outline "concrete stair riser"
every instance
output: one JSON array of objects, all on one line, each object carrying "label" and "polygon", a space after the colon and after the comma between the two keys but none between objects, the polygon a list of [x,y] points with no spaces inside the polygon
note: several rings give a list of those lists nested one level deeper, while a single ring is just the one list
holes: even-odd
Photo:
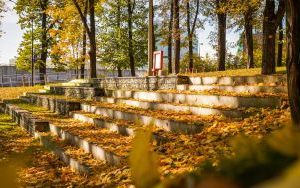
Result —
[{"label": "concrete stair riser", "polygon": [[283,93],[287,93],[287,87],[285,86],[221,86],[203,85],[178,85],[176,90],[183,91],[189,90],[194,91],[200,91],[219,90],[224,90],[228,92],[243,93],[249,93],[253,94],[262,93],[274,93],[278,94]]},{"label": "concrete stair riser", "polygon": [[[124,127],[118,125],[112,122],[108,122],[100,119],[88,117],[88,116],[78,113],[72,113],[72,117],[83,122],[90,123],[92,123],[99,127],[108,129],[114,132],[116,132],[122,135],[127,136],[135,136],[136,132],[135,129],[127,127],[124,126]],[[157,144],[157,145],[161,145],[167,142],[169,140],[166,138],[161,136],[154,133],[152,136],[153,140],[155,140]],[[138,128],[137,126],[136,128]]]},{"label": "concrete stair riser", "polygon": [[[35,121],[30,121],[31,117],[33,117],[30,112],[20,109],[17,107],[12,105],[6,104],[5,104],[4,108],[1,108],[2,112],[4,112],[10,115],[14,120],[16,122],[24,129],[30,133],[31,135],[40,140],[41,145],[48,149],[61,159],[61,160],[69,166],[74,170],[82,174],[86,175],[90,175],[91,173],[91,168],[87,166],[80,163],[80,162],[66,154],[64,150],[58,147],[52,142],[50,137],[48,136],[43,136],[41,133],[35,126],[32,122],[45,122],[45,121],[34,118]],[[47,133],[50,129],[46,130],[46,129],[43,130]],[[49,122],[46,122],[48,126],[49,129]]]},{"label": "concrete stair riser", "polygon": [[71,97],[86,99],[92,99],[97,96],[103,96],[104,92],[104,90],[100,88],[92,87],[71,87],[55,86],[51,86],[50,89],[50,93],[59,95],[63,95]]},{"label": "concrete stair riser", "polygon": [[88,141],[70,133],[60,128],[55,125],[51,124],[50,126],[50,130],[52,134],[57,136],[61,138],[61,139],[74,146],[76,146],[84,150],[85,152],[90,153],[91,153],[94,158],[98,160],[101,160],[111,165],[116,165],[120,164],[121,160],[121,157],[118,156],[113,153],[106,151],[102,148]]},{"label": "concrete stair riser", "polygon": [[109,90],[106,92],[108,97],[121,98],[132,98],[138,100],[144,100],[160,102],[171,103],[185,104],[189,105],[218,106],[227,106],[233,108],[249,107],[260,108],[266,107],[275,108],[280,107],[281,103],[281,99],[277,97],[265,97],[267,98],[259,97],[241,97],[229,96],[207,95],[185,94],[176,93],[172,93],[152,92],[136,91]]},{"label": "concrete stair riser", "polygon": [[229,77],[231,76],[225,77],[189,77],[189,84],[196,85],[232,85],[230,86],[237,85],[252,85],[260,83],[263,83],[264,85],[273,84],[273,83],[278,84],[287,83],[286,80],[286,76],[284,75],[270,76],[265,76],[258,75],[254,76],[235,76]]},{"label": "concrete stair riser", "polygon": [[35,136],[36,139],[37,137],[40,141],[41,145],[42,145],[46,148],[50,149],[56,156],[66,164],[73,170],[83,175],[87,175],[88,176],[92,174],[92,168],[88,166],[83,164],[77,160],[71,157],[62,149],[56,146],[50,138],[46,136],[43,136],[38,133],[36,133]]},{"label": "concrete stair riser", "polygon": [[123,104],[140,108],[154,110],[164,110],[168,111],[168,110],[180,112],[190,112],[195,115],[222,115],[226,117],[235,118],[241,118],[249,117],[251,114],[239,110],[231,109],[227,110],[214,108],[199,107],[182,105],[177,105],[164,103],[154,102],[140,101],[128,99],[106,98],[108,97],[97,97],[96,100],[102,102]]},{"label": "concrete stair riser", "polygon": [[[106,108],[96,108],[95,111],[96,113],[107,116],[111,118],[122,119],[130,121],[139,121],[144,124],[146,125],[153,124],[164,129],[165,130],[175,132],[180,132],[188,134],[191,134],[200,132],[202,128],[198,124],[197,126],[189,124],[184,122],[180,122],[169,120],[165,120],[156,118],[149,116],[142,115],[131,113],[114,110]],[[77,104],[75,105],[76,109],[69,110],[68,109],[69,115],[71,111],[77,111],[81,109],[85,110],[86,112],[95,113],[91,111],[87,111],[88,107],[95,108],[89,105],[81,104],[79,108],[77,110]],[[47,108],[49,106],[47,102],[43,103],[43,102],[35,102],[35,99],[30,101],[37,105],[41,105]],[[41,100],[48,101],[45,97],[46,96],[41,97],[37,96],[29,96],[27,97],[32,97],[36,99],[39,101]],[[68,104],[68,102],[63,100],[64,99],[59,99],[60,103]],[[58,99],[50,99],[54,102],[53,103],[57,104],[56,100],[58,100]],[[55,110],[60,110],[59,108],[55,108]],[[198,123],[202,125],[204,124],[202,123]]]},{"label": "concrete stair riser", "polygon": [[116,119],[121,119],[131,121],[136,121],[140,122],[145,125],[152,125],[152,124],[163,129],[167,131],[175,132],[179,132],[188,134],[192,134],[201,132],[203,124],[202,122],[199,122],[199,125],[187,124],[189,123],[175,121],[171,120],[165,120],[152,117],[151,116],[141,115],[129,112],[125,112],[101,107],[94,106],[87,104],[82,104],[81,107],[83,111],[90,113],[98,114],[101,115]]},{"label": "concrete stair riser", "polygon": [[127,136],[134,136],[134,130],[130,128],[126,127],[118,126],[117,124],[110,122],[105,121],[100,119],[88,117],[82,114],[76,113],[71,113],[73,118],[83,122],[94,124],[99,127],[101,128],[105,128],[110,130],[111,131],[116,132],[122,135]]},{"label": "concrete stair riser", "polygon": [[20,99],[26,102],[28,102],[37,105],[37,106],[41,106],[48,109],[61,115],[68,115],[71,111],[75,111],[80,110],[80,103],[78,102],[69,101],[62,99],[57,99],[51,98],[44,96],[40,96],[29,94],[29,95],[25,97],[21,97]]}]

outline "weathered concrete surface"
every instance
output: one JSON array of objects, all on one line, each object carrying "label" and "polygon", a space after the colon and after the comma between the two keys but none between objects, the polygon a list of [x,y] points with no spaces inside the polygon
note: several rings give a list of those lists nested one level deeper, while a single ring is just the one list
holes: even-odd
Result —
[{"label": "weathered concrete surface", "polygon": [[225,96],[211,95],[189,94],[172,93],[160,92],[133,91],[121,90],[106,90],[106,96],[110,97],[119,98],[130,98],[138,100],[154,101],[159,102],[172,103],[176,103],[180,104],[206,106],[206,105],[211,106],[211,105],[216,106],[225,106],[233,108],[250,107],[260,108],[265,107],[275,108],[280,107],[281,103],[281,99],[277,97],[245,97]]},{"label": "weathered concrete surface", "polygon": [[72,145],[76,146],[83,149],[86,153],[91,153],[95,159],[102,160],[112,165],[116,165],[120,163],[121,159],[120,157],[110,152],[108,152],[103,149],[95,144],[89,142],[62,129],[55,125],[51,124],[47,121],[36,118],[32,115],[29,111],[21,109],[17,106],[4,103],[4,109],[2,108],[3,112],[7,113],[7,114],[11,115],[12,119],[16,122],[33,136],[40,139],[42,145],[49,149],[59,157],[63,161],[73,169],[81,173],[88,175],[91,173],[91,168],[81,163],[67,155],[64,150],[56,146],[54,142],[51,141],[51,137],[49,135],[45,136],[42,135],[41,132],[49,132],[67,142]]},{"label": "weathered concrete surface", "polygon": [[[71,114],[73,118],[83,122],[94,124],[99,127],[109,129],[109,130],[125,136],[134,136],[136,133],[136,128],[140,128],[141,127],[130,128],[125,126],[121,126],[115,123],[106,121],[96,118],[92,118],[80,113],[76,112]],[[156,141],[157,145],[160,145],[165,143],[169,140],[167,138],[162,136],[155,133],[152,133],[152,139]]]},{"label": "weathered concrete surface", "polygon": [[262,83],[266,85],[272,84],[281,85],[282,83],[286,85],[287,81],[286,80],[286,75],[258,75],[254,76],[238,76],[218,77],[189,77],[189,84],[198,85],[232,85],[230,86],[239,85],[251,85],[255,84]]},{"label": "weathered concrete surface", "polygon": [[52,134],[57,136],[61,138],[61,139],[74,146],[76,146],[82,149],[87,153],[91,153],[94,158],[98,160],[102,160],[107,163],[111,165],[116,165],[120,164],[122,158],[113,153],[105,150],[99,146],[79,137],[79,136],[74,135],[53,124],[50,124],[50,130]]},{"label": "weathered concrete surface", "polygon": [[87,99],[92,99],[97,96],[102,96],[104,93],[103,89],[96,87],[75,87],[57,86],[50,86],[50,93],[54,94],[61,95],[78,98]]},{"label": "weathered concrete surface", "polygon": [[111,109],[109,108],[99,107],[87,104],[82,104],[81,107],[84,112],[92,113],[101,115],[116,119],[121,119],[131,121],[136,121],[140,122],[145,125],[154,125],[163,129],[167,131],[175,132],[179,132],[187,134],[192,134],[201,132],[202,128],[204,124],[203,122],[195,122],[195,124],[191,124],[184,122],[175,121],[167,119],[160,119],[150,116],[142,115],[129,112],[120,111]]},{"label": "weathered concrete surface", "polygon": [[79,120],[83,122],[94,124],[99,127],[101,128],[105,128],[114,132],[116,132],[122,135],[127,136],[133,136],[134,134],[134,129],[124,126],[120,126],[115,123],[106,121],[100,119],[88,117],[88,116],[78,113],[72,113],[72,117],[75,119]]},{"label": "weathered concrete surface", "polygon": [[164,76],[156,77],[152,76],[150,77],[110,77],[98,79],[94,79],[92,80],[94,88],[95,87],[97,87],[105,89],[119,89],[140,90],[149,90],[168,89],[176,89],[176,85],[179,84],[189,84],[188,77],[184,76]]},{"label": "weathered concrete surface", "polygon": [[46,94],[45,96],[41,95],[31,94],[27,94],[27,96],[23,97],[25,96],[20,97],[20,99],[26,102],[34,104],[38,106],[41,106],[46,108],[61,115],[68,115],[71,111],[75,111],[80,110],[80,104],[79,102],[64,100],[66,99],[57,99],[49,97]]},{"label": "weathered concrete surface", "polygon": [[178,85],[177,88],[177,90],[184,91],[189,90],[194,91],[198,91],[217,90],[222,90],[230,92],[241,93],[249,93],[253,94],[262,93],[287,93],[287,86],[243,86],[226,86],[208,85]]},{"label": "weathered concrete surface", "polygon": [[49,127],[49,123],[50,122],[39,119],[32,115],[29,111],[21,109],[15,105],[9,104],[9,101],[5,101],[5,107],[3,110],[3,112],[9,114],[12,118],[13,121],[17,123],[26,130],[32,135],[34,135],[35,132],[47,132],[51,129]]},{"label": "weathered concrete surface", "polygon": [[37,137],[40,141],[41,145],[42,145],[46,148],[50,149],[56,156],[66,164],[73,170],[80,173],[80,174],[87,175],[91,175],[92,173],[92,168],[78,161],[78,160],[71,157],[62,149],[56,146],[56,144],[50,139],[52,138],[48,136],[44,136],[38,133],[36,133],[35,136],[36,139]]},{"label": "weathered concrete surface", "polygon": [[[140,121],[144,124],[146,125],[153,124],[164,129],[168,131],[177,132],[181,132],[189,134],[200,132],[202,128],[199,125],[204,125],[203,124],[203,122],[196,122],[198,125],[194,125],[183,122],[181,122],[170,120],[165,120],[156,118],[149,116],[141,115],[133,113],[118,111],[106,108],[100,108],[96,107],[96,112],[99,114],[105,115],[112,118],[128,120],[129,121]],[[42,100],[46,102],[45,103],[41,102],[35,102],[37,97],[39,101],[40,97],[35,95],[33,96],[30,95],[29,98],[35,98],[29,101],[38,105],[46,107],[49,106],[47,102],[47,96],[42,96]],[[79,107],[78,107],[76,102],[76,109],[71,110],[67,110],[69,113],[73,111],[77,111],[84,108],[84,109],[88,110],[89,109],[94,109],[90,105],[84,104],[80,104],[79,102]],[[63,100],[62,104],[67,104],[68,102],[67,100]],[[51,99],[56,104],[58,99]],[[60,110],[57,112],[62,111],[56,107],[55,110]],[[89,111],[85,111],[88,112],[93,113],[95,112]],[[63,99],[59,99],[60,102]],[[89,105],[91,108],[88,108]]]},{"label": "weathered concrete surface", "polygon": [[170,110],[180,112],[190,112],[195,115],[222,115],[226,117],[235,118],[243,118],[248,117],[252,114],[239,110],[235,109],[226,109],[210,108],[193,106],[183,105],[177,105],[170,103],[151,102],[145,101],[141,101],[130,99],[126,99],[103,97],[97,97],[96,100],[100,102],[105,102],[114,104],[118,103],[145,109],[156,110],[166,110],[166,111]]}]

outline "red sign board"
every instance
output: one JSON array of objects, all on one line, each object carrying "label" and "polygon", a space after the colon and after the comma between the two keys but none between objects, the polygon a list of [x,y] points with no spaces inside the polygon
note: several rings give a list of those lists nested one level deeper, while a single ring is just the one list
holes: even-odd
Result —
[{"label": "red sign board", "polygon": [[153,54],[153,71],[155,71],[162,70],[163,68],[163,51],[155,51]]}]

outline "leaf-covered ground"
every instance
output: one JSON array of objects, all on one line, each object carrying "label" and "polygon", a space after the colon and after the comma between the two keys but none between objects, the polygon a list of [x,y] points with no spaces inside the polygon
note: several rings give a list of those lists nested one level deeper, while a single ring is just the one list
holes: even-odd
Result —
[{"label": "leaf-covered ground", "polygon": [[[239,69],[233,70],[219,71],[211,72],[193,73],[184,74],[182,75],[189,76],[202,77],[219,76],[250,76],[261,75],[261,68],[255,68],[251,69]],[[286,72],[286,67],[276,67],[276,72],[279,74],[285,74]]]},{"label": "leaf-covered ground", "polygon": [[[132,183],[130,179],[131,175],[128,164],[120,167],[112,167],[100,164],[95,164],[97,173],[91,177],[87,178],[74,172],[67,167],[50,152],[40,147],[39,143],[30,137],[26,132],[22,130],[9,120],[8,116],[0,115],[0,146],[1,150],[0,155],[0,172],[4,180],[0,182],[8,182],[8,180],[17,177],[17,182],[23,186],[72,186],[81,185],[88,186],[111,185],[127,186]],[[249,118],[232,120],[214,117],[206,117],[202,119],[211,123],[210,127],[206,125],[201,133],[194,135],[168,134],[168,141],[165,145],[154,146],[153,149],[158,155],[159,163],[159,171],[162,178],[170,177],[192,171],[206,160],[212,160],[216,166],[219,162],[219,156],[232,154],[232,149],[230,145],[231,139],[240,134],[260,139],[265,137],[275,130],[279,129],[289,123],[290,119],[289,109],[260,109],[255,115]],[[111,143],[114,139],[94,135],[98,134],[100,130],[96,130],[91,124],[81,124],[75,121],[70,121],[68,124],[69,119],[61,117],[42,108],[27,104],[23,104],[22,107],[29,109],[42,118],[46,118],[61,125],[61,126],[74,133],[100,144],[102,138],[104,143]],[[197,117],[183,112],[179,118],[179,113],[170,112],[166,114],[152,112],[136,108],[130,108],[124,105],[119,106],[110,104],[101,103],[101,106],[145,114],[149,113],[154,116],[161,117],[172,118],[185,121]],[[82,150],[66,147],[68,154],[69,154],[93,165],[94,161],[90,160],[90,156],[82,153]],[[121,136],[117,136],[116,143],[112,144],[107,144],[106,147],[112,151],[117,151],[119,146],[123,146]],[[24,88],[14,90],[18,92],[10,95],[15,96],[23,94]],[[102,134],[115,135],[105,130]],[[8,166],[11,166],[9,173],[2,173],[7,171]],[[130,137],[123,140],[130,143]],[[125,144],[128,149],[131,145]],[[98,136],[100,140],[94,140]],[[87,127],[91,127],[89,132]]]},{"label": "leaf-covered ground", "polygon": [[0,88],[0,103],[2,100],[9,99],[13,99],[17,98],[22,95],[26,92],[38,92],[40,88],[41,90],[42,88],[42,86],[36,86],[34,87],[4,87]]}]

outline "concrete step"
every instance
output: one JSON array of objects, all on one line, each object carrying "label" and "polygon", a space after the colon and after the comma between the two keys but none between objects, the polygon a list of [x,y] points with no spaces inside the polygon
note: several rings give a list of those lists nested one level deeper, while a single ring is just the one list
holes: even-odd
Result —
[{"label": "concrete step", "polygon": [[228,92],[243,93],[249,93],[253,94],[264,93],[274,93],[278,94],[283,93],[287,93],[287,86],[252,86],[248,85],[240,86],[228,86],[210,85],[177,85],[177,90],[182,91],[190,90],[191,91],[199,91],[218,90],[224,90]]},{"label": "concrete step", "polygon": [[[49,126],[49,122],[42,119],[40,119],[35,116],[29,111],[21,108],[16,105],[14,100],[14,104],[9,104],[9,101],[6,101],[3,105],[4,107],[0,111],[7,113],[12,117],[13,121],[17,123],[31,135],[38,139],[43,146],[52,152],[73,170],[85,175],[89,175],[92,173],[92,169],[90,165],[85,164],[77,158],[73,156],[68,153],[66,147],[65,149],[66,144],[59,140],[55,139],[51,136]],[[68,145],[68,151],[73,150],[76,152],[72,152],[78,155],[80,152],[78,148],[74,148]],[[82,156],[78,157],[81,159],[86,158],[89,156],[86,154],[81,152]],[[40,126],[43,125],[44,129],[37,128],[38,125]],[[37,122],[43,122],[43,124],[35,124]],[[46,130],[45,127],[49,127]],[[98,163],[94,163],[94,165],[96,164]],[[91,160],[86,160],[89,161]]]},{"label": "concrete step", "polygon": [[38,117],[38,119],[48,123],[49,131],[52,135],[58,136],[58,137],[66,142],[70,145],[80,148],[87,153],[90,153],[95,159],[103,161],[111,165],[119,165],[123,159],[127,156],[131,147],[131,142],[132,138],[128,137],[124,137],[116,133],[114,133],[104,129],[101,129],[93,124],[85,123],[75,120],[71,118],[61,116],[57,114],[49,112],[43,109],[39,110],[30,110],[36,108],[34,105],[27,104],[23,102],[14,102],[13,106],[19,109],[21,105],[23,110],[25,110],[29,113],[34,115]]},{"label": "concrete step", "polygon": [[[142,131],[146,128],[142,126],[144,125],[139,125],[133,122],[122,120],[118,120],[107,117],[102,116],[100,115],[96,115],[91,113],[79,112],[72,112],[72,117],[77,120],[87,123],[90,123],[101,128],[105,128],[111,131],[116,132],[124,136],[135,136],[138,131]],[[155,145],[161,145],[167,142],[169,140],[168,139],[164,131],[160,130],[152,130],[153,140],[155,141]]]},{"label": "concrete step", "polygon": [[131,98],[137,100],[153,101],[157,102],[172,103],[183,104],[187,105],[208,106],[226,106],[232,108],[241,108],[245,107],[264,108],[268,107],[273,108],[277,108],[281,106],[282,101],[280,97],[276,97],[272,96],[264,97],[239,96],[228,96],[212,95],[196,94],[174,93],[165,91],[161,92],[136,91],[119,90],[106,90],[106,96],[109,97],[127,99]]},{"label": "concrete step", "polygon": [[189,122],[185,121],[181,121],[170,119],[163,118],[163,116],[159,117],[155,117],[150,115],[145,115],[152,112],[148,111],[143,111],[143,109],[135,109],[135,112],[122,109],[118,109],[111,107],[107,105],[104,106],[99,103],[100,104],[96,104],[94,103],[92,104],[81,104],[81,109],[85,112],[97,114],[115,119],[119,119],[124,120],[137,122],[146,125],[154,125],[167,131],[173,132],[177,133],[176,132],[188,134],[193,134],[201,132],[202,128],[205,124],[204,122],[196,121],[198,122],[192,121]]},{"label": "concrete step", "polygon": [[188,105],[181,104],[167,103],[144,101],[132,99],[111,98],[107,97],[97,97],[95,101],[104,102],[115,104],[123,104],[127,105],[144,109],[155,110],[164,110],[168,111],[169,110],[179,112],[190,112],[195,115],[221,115],[226,117],[235,118],[243,118],[248,117],[252,114],[245,111],[237,109],[233,109],[221,107],[204,107]]},{"label": "concrete step", "polygon": [[[115,110],[107,106],[102,107],[89,105],[90,102],[86,104],[81,104],[85,101],[71,101],[64,99],[57,99],[53,97],[45,95],[32,94],[25,97],[21,97],[26,101],[52,110],[59,113],[61,111],[60,108],[56,108],[50,107],[54,105],[49,105],[49,101],[57,106],[63,106],[67,109],[69,109],[68,112],[82,110],[86,111],[84,112],[95,113],[89,109],[97,109],[98,114],[105,116],[107,116],[111,118],[120,119],[131,121],[140,121],[143,125],[148,125],[152,124],[167,131],[175,132],[179,132],[189,134],[197,133],[201,131],[204,122],[200,121],[195,122],[189,121],[179,121],[169,119],[165,117],[155,117],[148,115],[144,115],[150,113],[150,111],[146,111],[143,109],[137,109],[133,112],[128,112],[120,110]],[[184,115],[177,113],[175,115],[179,116]],[[162,113],[164,111],[160,111],[156,114]],[[80,107],[81,108],[77,108],[79,103]],[[114,107],[118,109],[118,106]],[[62,105],[58,105],[61,103]],[[72,107],[76,106],[76,108]],[[42,102],[35,102],[40,101]]]},{"label": "concrete step", "polygon": [[[72,147],[66,144],[61,140],[58,138],[54,137],[50,135],[44,135],[39,133],[35,133],[35,138],[39,139],[41,144],[42,145],[46,148],[48,149],[73,170],[83,175],[88,176],[92,174],[93,172],[93,167],[98,165],[100,162],[93,159],[90,155],[75,147]],[[94,160],[94,163],[89,162]],[[89,163],[91,164],[86,164]]]},{"label": "concrete step", "polygon": [[286,80],[286,75],[257,75],[255,76],[237,76],[217,77],[189,77],[189,84],[196,85],[227,85],[231,86],[238,85],[256,85],[260,83],[264,85],[274,85],[272,84],[279,85],[286,85],[287,81]]},{"label": "concrete step", "polygon": [[76,86],[50,86],[50,92],[51,94],[62,95],[69,97],[72,97],[86,99],[92,99],[97,96],[103,96],[104,92],[104,90],[100,88],[96,87]]}]

